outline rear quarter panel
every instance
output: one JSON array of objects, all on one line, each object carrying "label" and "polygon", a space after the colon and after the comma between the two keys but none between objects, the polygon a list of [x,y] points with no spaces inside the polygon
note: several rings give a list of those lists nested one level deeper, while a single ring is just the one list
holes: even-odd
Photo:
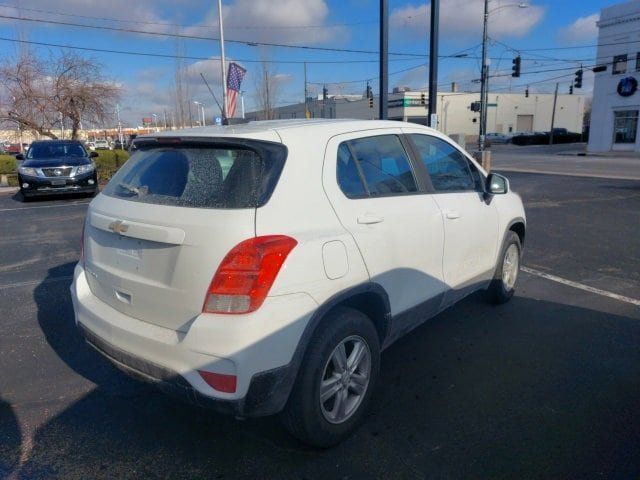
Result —
[{"label": "rear quarter panel", "polygon": [[[279,133],[289,152],[282,174],[269,202],[256,211],[256,235],[284,234],[295,238],[298,244],[290,253],[270,292],[270,296],[302,292],[308,293],[320,305],[335,294],[352,286],[365,282],[369,279],[364,263],[355,242],[339,221],[324,191],[322,183],[322,169],[328,136],[308,135],[301,129],[282,129]],[[346,258],[347,265],[340,269]],[[325,266],[324,255],[327,261]]]}]

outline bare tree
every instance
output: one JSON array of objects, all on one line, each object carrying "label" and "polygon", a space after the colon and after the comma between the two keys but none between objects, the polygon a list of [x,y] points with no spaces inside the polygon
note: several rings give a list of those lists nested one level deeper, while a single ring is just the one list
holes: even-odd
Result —
[{"label": "bare tree", "polygon": [[104,77],[101,65],[94,60],[82,57],[74,53],[63,53],[57,56],[51,55],[47,58],[41,58],[30,52],[12,61],[7,61],[0,66],[0,83],[4,89],[5,100],[0,109],[0,121],[16,124],[21,128],[31,130],[41,135],[57,139],[54,129],[58,128],[66,121],[71,124],[71,137],[77,139],[82,120],[99,124],[103,124],[112,118],[115,105],[121,93],[118,86]]},{"label": "bare tree", "polygon": [[263,61],[259,72],[255,79],[255,92],[256,104],[266,120],[274,119],[275,114],[274,110],[280,95],[280,85],[278,81],[277,72],[270,66],[268,62]]}]

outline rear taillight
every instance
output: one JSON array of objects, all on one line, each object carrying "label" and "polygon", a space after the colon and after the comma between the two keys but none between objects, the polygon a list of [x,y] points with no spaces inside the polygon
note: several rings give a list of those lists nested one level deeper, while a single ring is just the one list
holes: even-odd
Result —
[{"label": "rear taillight", "polygon": [[282,235],[270,235],[257,237],[246,240],[237,245],[227,254],[218,268],[207,292],[202,312],[233,314],[253,312],[261,306],[289,253],[298,244],[295,239]]}]

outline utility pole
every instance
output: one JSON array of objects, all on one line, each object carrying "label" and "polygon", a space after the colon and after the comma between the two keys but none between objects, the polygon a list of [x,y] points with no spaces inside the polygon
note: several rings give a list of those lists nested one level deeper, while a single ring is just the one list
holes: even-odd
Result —
[{"label": "utility pole", "polygon": [[191,108],[191,101],[188,102],[189,118],[190,128],[193,128],[192,109]]},{"label": "utility pole", "polygon": [[379,68],[380,72],[379,79],[379,120],[387,119],[388,115],[388,0],[380,0],[380,32],[379,36],[380,44],[380,50]]},{"label": "utility pole", "polygon": [[489,9],[488,11],[489,0],[484,0],[483,32],[482,49],[481,87],[481,96],[480,100],[481,106],[479,132],[479,149],[481,152],[485,150],[485,144],[488,95],[488,72],[489,68],[487,54],[488,29]]},{"label": "utility pole", "polygon": [[550,135],[549,140],[549,145],[553,145],[554,131],[555,118],[557,101],[559,85],[559,83],[556,83],[554,98],[552,114],[551,123]]},{"label": "utility pole", "polygon": [[240,91],[241,105],[242,120],[243,119],[245,119],[245,114],[244,95],[244,91]]},{"label": "utility pole", "polygon": [[437,90],[438,68],[438,53],[439,21],[439,0],[431,0],[430,36],[429,85],[428,112],[428,127],[437,128]]},{"label": "utility pole", "polygon": [[308,99],[307,80],[307,64],[308,63],[304,62],[304,96],[305,114],[305,118],[309,118],[308,102],[307,97]]},{"label": "utility pole", "polygon": [[59,112],[59,115],[61,127],[61,136],[63,140],[65,136],[64,125],[63,116],[62,112]]},{"label": "utility pole", "polygon": [[168,126],[167,123],[167,115],[166,108],[163,112],[164,122],[164,130],[166,131]]},{"label": "utility pole", "polygon": [[222,1],[218,0],[219,32],[220,43],[221,59],[221,69],[223,93],[222,102],[222,116],[223,124],[227,124],[227,95],[226,72],[225,54],[224,45],[224,31],[223,24],[222,5]]}]

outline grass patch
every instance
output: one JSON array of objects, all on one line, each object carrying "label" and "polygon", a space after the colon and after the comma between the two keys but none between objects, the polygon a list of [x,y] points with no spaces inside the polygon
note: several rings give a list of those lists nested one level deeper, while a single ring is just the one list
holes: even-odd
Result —
[{"label": "grass patch", "polygon": [[10,174],[16,172],[16,161],[14,156],[10,155],[0,155],[0,174]]}]

